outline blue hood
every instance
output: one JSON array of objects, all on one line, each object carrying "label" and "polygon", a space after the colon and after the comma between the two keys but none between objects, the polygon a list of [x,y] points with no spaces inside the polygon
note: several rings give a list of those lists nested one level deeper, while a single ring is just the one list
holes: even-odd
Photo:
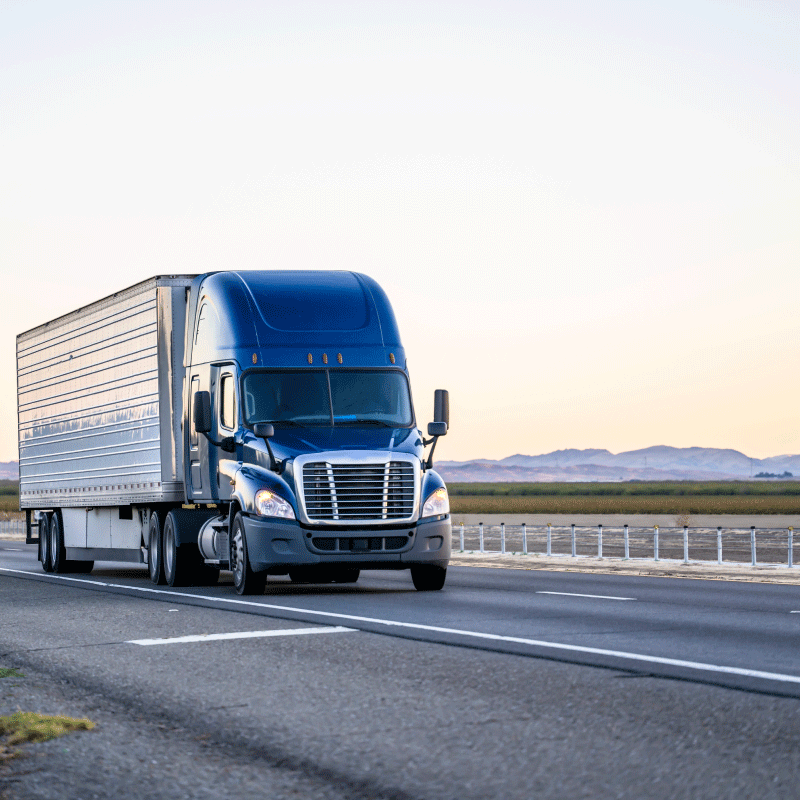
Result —
[{"label": "blue hood", "polygon": [[[418,428],[383,428],[342,426],[336,427],[275,428],[275,436],[269,441],[277,459],[283,461],[308,453],[342,450],[391,450],[406,453],[422,458],[423,454],[422,437]],[[243,459],[244,463],[262,463],[267,451],[264,442],[247,429],[244,436],[244,448]]]}]

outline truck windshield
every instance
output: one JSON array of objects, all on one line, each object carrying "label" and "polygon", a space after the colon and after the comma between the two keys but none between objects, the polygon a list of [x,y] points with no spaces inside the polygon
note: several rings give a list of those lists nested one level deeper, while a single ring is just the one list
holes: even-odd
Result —
[{"label": "truck windshield", "polygon": [[245,374],[243,381],[244,410],[246,422],[251,425],[257,422],[269,422],[277,426],[362,426],[409,427],[413,422],[409,389],[405,375],[398,371],[364,370],[300,370],[295,371],[253,371]]}]

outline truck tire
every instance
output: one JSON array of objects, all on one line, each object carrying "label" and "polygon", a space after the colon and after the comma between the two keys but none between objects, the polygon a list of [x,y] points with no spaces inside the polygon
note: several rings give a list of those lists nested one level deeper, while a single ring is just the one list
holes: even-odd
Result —
[{"label": "truck tire", "polygon": [[179,545],[180,538],[179,527],[181,523],[181,512],[169,511],[164,522],[162,537],[163,573],[167,584],[172,587],[189,586],[208,586],[218,582],[219,570],[205,563],[195,543],[189,543]]},{"label": "truck tire", "polygon": [[355,583],[359,580],[360,574],[360,569],[353,567],[336,567],[331,570],[332,583],[341,584]]},{"label": "truck tire", "polygon": [[148,565],[150,578],[153,583],[157,585],[162,585],[166,584],[163,567],[162,526],[163,517],[162,513],[157,510],[153,510],[150,514],[148,533]]},{"label": "truck tire", "polygon": [[52,572],[52,563],[50,553],[50,523],[49,516],[45,513],[40,513],[39,518],[39,559],[42,565],[43,570],[47,573]]},{"label": "truck tire", "polygon": [[415,589],[419,591],[438,591],[442,589],[444,585],[446,577],[446,568],[433,565],[417,565],[411,567],[411,576]]},{"label": "truck tire", "polygon": [[232,524],[230,540],[230,567],[233,574],[234,588],[238,594],[243,595],[263,594],[268,576],[266,572],[257,573],[252,571],[249,559],[243,520],[241,514],[237,513]]},{"label": "truck tire", "polygon": [[57,510],[50,515],[49,526],[49,554],[51,567],[50,572],[57,574],[64,574],[68,569],[64,541],[63,528],[60,512]]},{"label": "truck tire", "polygon": [[291,582],[297,584],[308,584],[329,582],[322,577],[320,570],[308,567],[298,567],[289,569],[288,574]]},{"label": "truck tire", "polygon": [[164,521],[162,537],[163,571],[167,585],[174,587],[189,585],[189,566],[186,551],[177,544],[179,537],[177,529],[179,523],[174,513],[169,511]]}]

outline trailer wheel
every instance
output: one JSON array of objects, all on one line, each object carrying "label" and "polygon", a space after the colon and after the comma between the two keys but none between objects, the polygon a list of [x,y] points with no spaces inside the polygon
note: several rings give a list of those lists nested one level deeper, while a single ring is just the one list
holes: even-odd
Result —
[{"label": "trailer wheel", "polygon": [[49,516],[45,513],[40,513],[39,518],[39,559],[45,572],[48,573],[52,572],[52,565],[50,553],[50,525]]},{"label": "trailer wheel", "polygon": [[267,578],[267,572],[255,573],[251,568],[247,547],[243,521],[240,513],[237,513],[233,522],[230,541],[230,565],[233,575],[234,587],[237,593],[241,595],[263,594]]},{"label": "trailer wheel", "polygon": [[165,585],[165,579],[163,565],[163,559],[161,514],[157,510],[153,510],[150,515],[148,535],[148,564],[150,577],[152,582],[157,585]]},{"label": "trailer wheel", "polygon": [[61,513],[57,510],[50,515],[49,528],[49,552],[51,568],[51,572],[59,574],[66,572],[68,568],[64,542],[63,527],[61,521]]},{"label": "trailer wheel", "polygon": [[415,589],[419,591],[437,591],[442,589],[444,585],[446,577],[447,569],[433,565],[417,565],[411,567],[411,576]]}]

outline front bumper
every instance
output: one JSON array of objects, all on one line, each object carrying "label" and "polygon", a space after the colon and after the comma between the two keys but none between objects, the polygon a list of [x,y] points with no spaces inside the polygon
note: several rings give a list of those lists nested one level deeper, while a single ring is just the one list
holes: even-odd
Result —
[{"label": "front bumper", "polygon": [[247,515],[244,519],[244,529],[251,568],[256,572],[267,571],[274,574],[285,574],[289,568],[321,564],[340,564],[362,569],[404,569],[416,564],[428,564],[447,567],[451,552],[451,519],[449,515],[423,520],[415,524],[400,528],[382,529],[373,528],[313,529],[301,527],[297,522]]}]

